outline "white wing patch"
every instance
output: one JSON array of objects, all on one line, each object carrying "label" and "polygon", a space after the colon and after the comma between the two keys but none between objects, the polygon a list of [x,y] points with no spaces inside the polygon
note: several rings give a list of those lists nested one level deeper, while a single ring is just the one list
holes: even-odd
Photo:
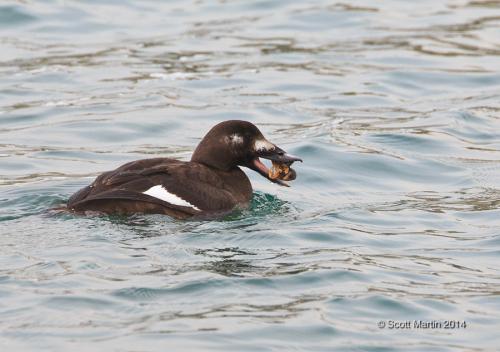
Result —
[{"label": "white wing patch", "polygon": [[143,192],[142,193],[162,200],[166,202],[170,203],[174,205],[184,206],[193,208],[199,211],[200,209],[185,200],[174,194],[165,189],[162,185],[156,185]]},{"label": "white wing patch", "polygon": [[272,150],[276,147],[273,144],[268,141],[264,139],[257,139],[254,144],[254,148],[256,151],[267,150]]}]

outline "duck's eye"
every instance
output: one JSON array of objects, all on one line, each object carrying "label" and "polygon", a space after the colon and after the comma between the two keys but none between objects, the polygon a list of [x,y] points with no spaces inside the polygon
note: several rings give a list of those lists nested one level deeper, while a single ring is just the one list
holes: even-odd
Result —
[{"label": "duck's eye", "polygon": [[241,135],[237,134],[233,134],[228,137],[229,142],[233,144],[242,144],[244,140],[244,139]]}]

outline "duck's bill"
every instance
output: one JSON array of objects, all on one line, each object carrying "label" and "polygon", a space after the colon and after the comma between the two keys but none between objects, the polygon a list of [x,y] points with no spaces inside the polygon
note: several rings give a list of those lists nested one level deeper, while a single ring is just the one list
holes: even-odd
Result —
[{"label": "duck's bill", "polygon": [[[296,172],[290,167],[293,162],[298,161],[303,162],[300,158],[287,153],[283,150],[277,147],[272,150],[259,153],[257,157],[252,160],[250,168],[256,171],[264,177],[273,182],[283,186],[290,187],[285,181],[293,181],[296,177]],[[259,157],[273,161],[272,162],[272,167],[268,168],[260,159]]]},{"label": "duck's bill", "polygon": [[293,162],[298,161],[302,162],[302,159],[296,156],[287,153],[279,147],[275,147],[273,150],[267,151],[268,150],[264,151],[258,153],[258,156],[263,158],[266,159],[280,163],[283,163],[291,165]]}]

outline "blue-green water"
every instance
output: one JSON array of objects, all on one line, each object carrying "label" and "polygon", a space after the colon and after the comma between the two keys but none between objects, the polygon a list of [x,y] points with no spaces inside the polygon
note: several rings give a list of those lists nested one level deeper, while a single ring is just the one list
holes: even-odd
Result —
[{"label": "blue-green water", "polygon": [[[1,351],[296,351],[491,351],[500,345],[500,3],[496,1],[232,1],[5,1],[0,2],[0,345]],[[235,118],[254,121],[269,139],[305,160],[296,166],[298,177],[290,189],[280,188],[248,170],[255,190],[252,208],[219,221],[185,222],[160,216],[82,217],[50,211],[99,174],[134,159],[161,156],[188,159],[200,138],[215,122]],[[390,321],[401,322],[451,320],[467,323],[456,329],[389,328]]]}]

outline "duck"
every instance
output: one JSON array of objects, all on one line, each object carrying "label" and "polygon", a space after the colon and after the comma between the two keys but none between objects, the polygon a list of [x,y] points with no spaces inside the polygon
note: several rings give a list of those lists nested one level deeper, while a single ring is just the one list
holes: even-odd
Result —
[{"label": "duck", "polygon": [[[288,153],[266,139],[259,129],[251,122],[240,120],[228,120],[217,124],[209,130],[195,149],[190,160],[186,161],[163,157],[138,160],[127,163],[113,170],[102,173],[89,185],[74,193],[67,202],[67,208],[74,213],[98,213],[127,215],[139,213],[146,214],[163,214],[177,219],[200,218],[212,218],[228,214],[238,209],[248,209],[253,193],[251,182],[241,167],[255,171],[272,182],[282,186],[289,186],[288,182],[296,178],[296,171],[289,167],[292,163],[303,159]],[[273,170],[275,166],[285,166],[287,177],[277,177]],[[274,164],[270,170],[260,159],[269,159]]]}]

